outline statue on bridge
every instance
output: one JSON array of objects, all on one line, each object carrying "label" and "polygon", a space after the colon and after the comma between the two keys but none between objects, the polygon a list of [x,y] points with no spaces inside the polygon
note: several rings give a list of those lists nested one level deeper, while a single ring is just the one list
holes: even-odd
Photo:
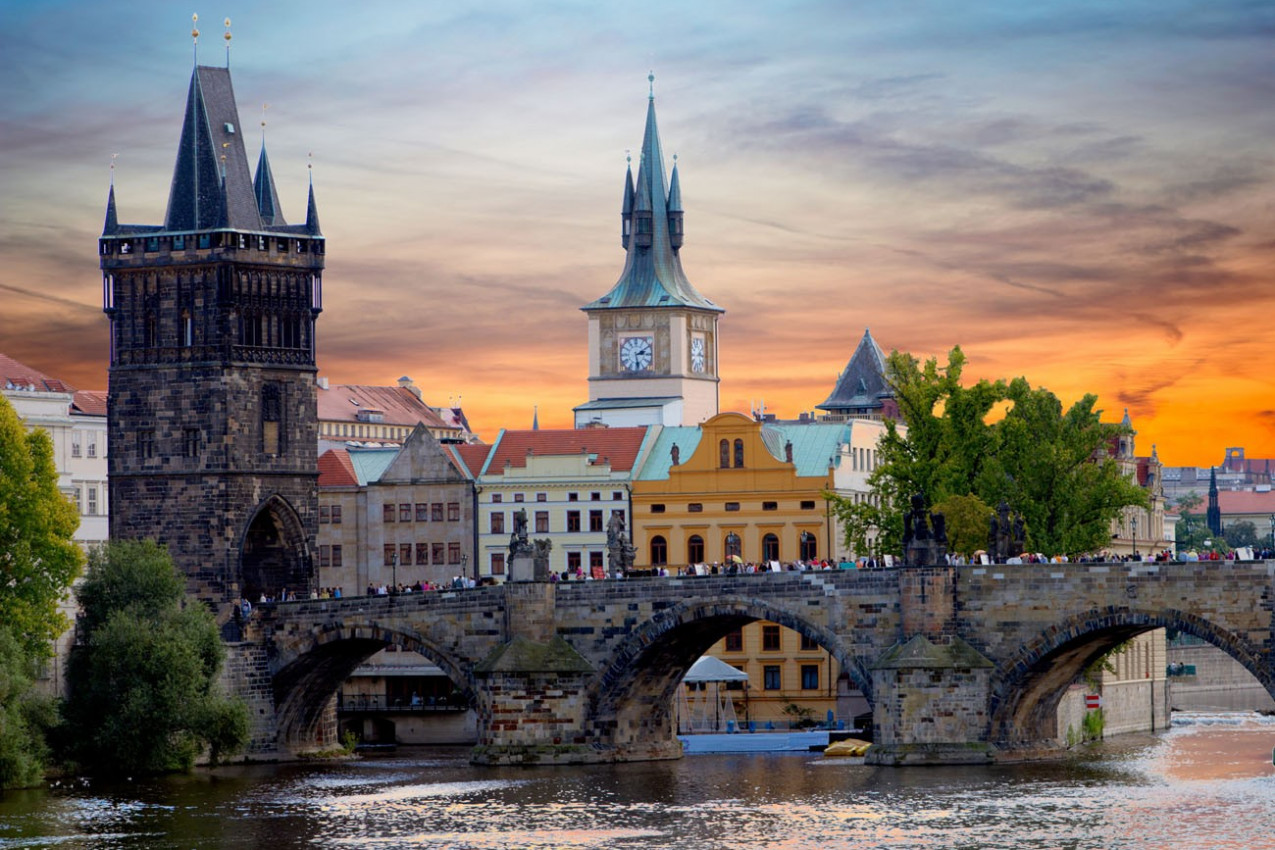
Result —
[{"label": "statue on bridge", "polygon": [[989,518],[988,554],[995,563],[1004,563],[1010,558],[1021,554],[1025,549],[1025,524],[1021,514],[1012,513],[1009,504],[1003,498],[997,508],[996,515]]},{"label": "statue on bridge", "polygon": [[909,566],[916,566],[945,563],[947,550],[947,540],[944,514],[929,513],[926,508],[924,494],[918,493],[911,497],[911,510],[904,515],[903,547],[905,563]]},{"label": "statue on bridge", "polygon": [[534,549],[533,560],[533,580],[538,581],[546,581],[550,580],[549,571],[550,552],[552,548],[552,541],[547,538],[533,540]]},{"label": "statue on bridge", "polygon": [[622,512],[617,512],[612,514],[607,527],[607,538],[608,560],[612,577],[625,574],[632,569],[636,554],[636,549],[626,537],[625,521]]},{"label": "statue on bridge", "polygon": [[535,576],[535,552],[528,538],[526,509],[520,508],[513,514],[514,529],[510,537],[507,573],[509,581],[532,581]]}]

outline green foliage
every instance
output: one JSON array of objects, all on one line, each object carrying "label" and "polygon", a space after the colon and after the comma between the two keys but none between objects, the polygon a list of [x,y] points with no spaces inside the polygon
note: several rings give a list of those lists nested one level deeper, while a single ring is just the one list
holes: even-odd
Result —
[{"label": "green foliage", "polygon": [[1084,740],[1089,741],[1094,741],[1101,740],[1103,736],[1105,725],[1105,717],[1102,708],[1085,712],[1083,723],[1083,730]]},{"label": "green foliage", "polygon": [[32,694],[30,675],[31,659],[21,643],[8,628],[0,627],[0,788],[29,787],[38,783],[42,778],[48,755],[43,730],[49,721],[52,708],[51,701]]},{"label": "green foliage", "polygon": [[1249,547],[1255,547],[1259,545],[1258,535],[1254,523],[1246,520],[1235,522],[1224,528],[1224,537],[1227,544],[1230,548]]},{"label": "green foliage", "polygon": [[200,603],[183,606],[182,581],[164,550],[152,542],[114,542],[92,552],[89,574],[77,592],[83,609],[84,644],[73,649],[69,669],[70,697],[64,709],[74,758],[90,773],[145,774],[189,769],[205,747],[214,762],[237,750],[247,740],[248,720],[245,705],[220,695],[216,680],[225,655],[213,617]]},{"label": "green foliage", "polygon": [[788,703],[783,707],[782,712],[791,718],[791,723],[799,728],[810,728],[815,726],[816,722],[813,718],[814,710],[808,706],[799,705],[794,703]]},{"label": "green foliage", "polygon": [[1205,548],[1204,541],[1211,539],[1212,535],[1207,526],[1205,513],[1199,510],[1204,500],[1198,493],[1188,493],[1178,498],[1176,504],[1180,517],[1175,530],[1176,543],[1179,550],[1197,550]]},{"label": "green foliage", "polygon": [[0,622],[9,628],[29,656],[49,656],[52,641],[67,628],[66,618],[58,611],[58,605],[83,565],[83,551],[71,540],[79,524],[75,507],[59,490],[51,440],[46,432],[39,429],[28,434],[8,401],[0,395]]},{"label": "green foliage", "polygon": [[[880,504],[856,504],[831,495],[832,507],[846,530],[846,543],[857,552],[866,552],[866,543],[875,533],[886,551],[900,551],[903,516],[914,493],[924,493],[933,506],[955,496],[976,496],[988,507],[1005,500],[1024,517],[1030,550],[1073,555],[1102,548],[1110,539],[1110,523],[1126,505],[1146,505],[1146,497],[1137,484],[1122,475],[1118,463],[1104,456],[1106,448],[1120,433],[1120,426],[1101,423],[1095,395],[1087,395],[1065,412],[1058,398],[1044,388],[1033,389],[1023,377],[1009,382],[981,380],[967,388],[960,381],[966,360],[959,347],[953,349],[944,368],[933,358],[922,364],[910,355],[894,352],[887,360],[887,375],[907,427],[906,436],[890,421],[878,445],[878,466],[868,478]],[[1008,406],[1002,419],[990,422],[1002,406]]]},{"label": "green foliage", "polygon": [[943,513],[945,520],[949,551],[969,556],[978,550],[987,548],[989,521],[995,514],[994,510],[975,495],[958,495],[949,497],[933,505],[931,509],[934,513]]}]

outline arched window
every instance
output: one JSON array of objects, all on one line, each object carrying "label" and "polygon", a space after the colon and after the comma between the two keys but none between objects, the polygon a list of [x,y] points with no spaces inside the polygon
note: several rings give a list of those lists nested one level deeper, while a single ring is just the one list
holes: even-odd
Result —
[{"label": "arched window", "polygon": [[728,440],[722,439],[719,444],[720,466],[722,468],[728,468],[730,464],[730,450]]},{"label": "arched window", "polygon": [[687,542],[688,562],[692,564],[703,563],[705,559],[704,540],[700,535],[696,534],[691,536]]},{"label": "arched window", "polygon": [[779,560],[779,538],[773,533],[768,533],[763,537],[762,544],[762,557],[764,561],[775,561]]},{"label": "arched window", "polygon": [[189,309],[183,309],[181,315],[181,321],[182,347],[190,347],[193,345],[193,320]]},{"label": "arched window", "polygon": [[814,560],[818,557],[817,550],[817,539],[815,535],[808,531],[803,531],[800,535],[800,559],[804,561]]},{"label": "arched window", "polygon": [[742,556],[742,543],[740,538],[735,532],[731,532],[726,535],[725,542],[725,555],[728,560],[735,556]]},{"label": "arched window", "polygon": [[742,439],[736,439],[734,442],[734,466],[739,468],[744,466],[744,444]]},{"label": "arched window", "polygon": [[666,539],[662,536],[657,535],[651,539],[650,546],[650,561],[652,566],[662,566],[668,564],[668,548]]}]

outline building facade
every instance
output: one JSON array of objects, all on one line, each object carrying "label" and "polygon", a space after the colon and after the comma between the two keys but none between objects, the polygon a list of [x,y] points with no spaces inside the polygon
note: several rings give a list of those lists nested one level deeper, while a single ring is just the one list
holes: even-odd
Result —
[{"label": "building facade", "polygon": [[425,427],[433,438],[441,442],[473,442],[477,439],[469,430],[463,416],[443,416],[451,410],[434,408],[424,401],[422,392],[409,377],[404,376],[392,387],[361,385],[332,385],[324,378],[318,378],[317,403],[319,426],[319,452],[349,444],[378,446],[403,444],[418,425]]},{"label": "building facade", "polygon": [[1166,511],[1167,503],[1164,492],[1163,468],[1154,445],[1150,456],[1138,456],[1136,450],[1136,432],[1126,409],[1121,425],[1122,430],[1114,456],[1124,476],[1136,482],[1147,496],[1148,507],[1129,506],[1123,509],[1120,516],[1113,521],[1111,551],[1116,556],[1151,556],[1166,551],[1176,551],[1175,516]]},{"label": "building facade", "polygon": [[103,308],[110,322],[109,437],[110,534],[115,539],[150,538],[166,544],[192,591],[205,600],[219,602],[279,593],[283,588],[309,588],[315,580],[311,548],[317,531],[317,425],[315,391],[315,322],[321,310],[325,250],[311,184],[305,223],[291,226],[284,221],[264,143],[252,178],[228,68],[197,66],[192,73],[165,221],[157,225],[119,224],[112,184],[99,251],[103,280]]},{"label": "building facade", "polygon": [[637,179],[633,179],[631,165],[625,173],[621,218],[621,243],[626,253],[625,266],[616,284],[606,294],[581,308],[588,314],[589,401],[575,408],[575,423],[578,428],[595,423],[620,426],[697,424],[717,414],[719,407],[718,319],[725,310],[700,294],[690,283],[682,268],[680,255],[684,234],[680,178],[676,162],[667,182],[652,90],[648,106]]},{"label": "building facade", "polygon": [[647,455],[652,430],[645,427],[552,430],[503,430],[493,443],[477,478],[480,575],[502,579],[507,573],[510,544],[520,510],[525,515],[528,540],[550,540],[549,570],[560,575],[601,577],[610,573],[607,557],[607,529],[612,517],[618,515],[630,530],[633,526],[630,504],[632,477]]}]

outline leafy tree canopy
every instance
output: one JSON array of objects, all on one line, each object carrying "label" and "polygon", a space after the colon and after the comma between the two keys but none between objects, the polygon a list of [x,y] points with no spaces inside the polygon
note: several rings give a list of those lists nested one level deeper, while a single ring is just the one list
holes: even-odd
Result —
[{"label": "leafy tree canopy", "polygon": [[1259,540],[1255,524],[1250,521],[1235,521],[1224,529],[1224,537],[1227,545],[1233,548],[1246,547],[1255,547],[1259,545]]},{"label": "leafy tree canopy", "polygon": [[9,628],[27,654],[36,657],[49,655],[53,640],[68,627],[57,606],[82,568],[83,552],[72,539],[79,522],[75,507],[59,490],[51,439],[42,429],[28,433],[9,402],[0,395],[0,622]]},{"label": "leafy tree canopy", "polygon": [[42,781],[47,755],[43,732],[55,713],[50,700],[33,694],[29,677],[30,657],[8,627],[0,626],[0,788],[30,787]]},{"label": "leafy tree canopy", "polygon": [[72,651],[69,672],[70,694],[65,711],[72,757],[90,772],[121,774],[154,773],[189,769],[206,747],[214,760],[239,748],[247,738],[247,711],[240,701],[223,698],[216,684],[225,653],[212,614],[198,602],[183,606],[182,580],[164,549],[152,542],[115,542],[96,549],[90,556],[89,572],[77,595],[85,612],[82,626],[86,641]]},{"label": "leafy tree canopy", "polygon": [[[1110,523],[1126,505],[1146,505],[1146,496],[1138,485],[1124,476],[1106,449],[1120,435],[1120,426],[1101,422],[1096,396],[1089,394],[1064,411],[1060,400],[1045,388],[1032,388],[1025,378],[994,382],[983,379],[967,387],[960,382],[966,358],[957,346],[943,368],[934,357],[923,363],[907,353],[893,352],[887,360],[887,379],[896,396],[907,434],[889,421],[878,445],[878,465],[868,478],[879,500],[860,504],[832,496],[833,508],[845,526],[847,544],[862,553],[875,533],[885,551],[899,551],[903,519],[912,493],[924,493],[933,506],[955,496],[975,496],[989,507],[1005,501],[1025,518],[1029,550],[1073,554],[1100,549],[1110,541]],[[991,421],[1002,407],[1005,415],[997,421]]]}]

